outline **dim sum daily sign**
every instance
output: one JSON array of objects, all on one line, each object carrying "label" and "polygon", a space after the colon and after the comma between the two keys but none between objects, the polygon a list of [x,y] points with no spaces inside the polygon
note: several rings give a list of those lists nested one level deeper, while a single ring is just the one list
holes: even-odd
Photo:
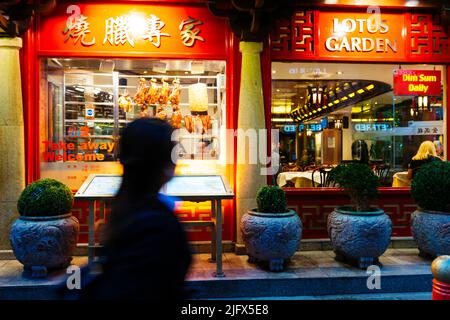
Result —
[{"label": "dim sum daily sign", "polygon": [[428,96],[441,96],[442,92],[441,81],[441,71],[431,70],[407,70],[399,69],[394,71],[394,77],[393,81],[394,85],[394,95],[398,96],[402,95],[415,96],[413,95]]}]

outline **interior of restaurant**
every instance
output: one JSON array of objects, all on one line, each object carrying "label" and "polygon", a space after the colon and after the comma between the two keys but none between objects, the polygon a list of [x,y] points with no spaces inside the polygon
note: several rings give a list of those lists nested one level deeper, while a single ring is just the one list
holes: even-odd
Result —
[{"label": "interior of restaurant", "polygon": [[439,157],[445,159],[445,124],[444,109],[446,98],[443,93],[439,96],[393,95],[393,70],[404,69],[441,71],[443,92],[445,92],[445,68],[441,65],[411,65],[350,63],[272,62],[272,128],[279,129],[280,147],[280,169],[275,178],[279,186],[288,187],[334,187],[334,183],[327,178],[329,170],[338,164],[352,162],[360,162],[367,163],[379,177],[381,186],[403,187],[409,186],[411,182],[407,177],[408,164],[417,151],[422,141],[429,140],[433,142]]}]

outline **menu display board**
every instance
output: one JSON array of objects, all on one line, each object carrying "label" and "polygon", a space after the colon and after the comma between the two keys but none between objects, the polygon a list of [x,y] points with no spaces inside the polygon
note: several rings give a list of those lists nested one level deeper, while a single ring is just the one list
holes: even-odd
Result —
[{"label": "menu display board", "polygon": [[[77,193],[77,195],[90,196],[115,196],[119,189],[122,181],[122,177],[118,175],[92,175],[88,177],[88,178],[82,186]],[[89,184],[85,185],[86,181]]]},{"label": "menu display board", "polygon": [[225,186],[221,176],[215,175],[217,176],[176,176],[171,180],[163,187],[162,192],[167,195],[206,195],[204,194],[213,195],[220,195],[227,194],[227,190]]},{"label": "menu display board", "polygon": [[[233,196],[231,189],[221,175],[181,175],[173,177],[161,190],[161,193],[171,196],[184,197],[182,196],[191,197],[200,196],[223,197],[227,198]],[[119,190],[122,179],[122,175],[106,174],[93,174],[88,177],[74,197],[83,198],[113,198]]]}]

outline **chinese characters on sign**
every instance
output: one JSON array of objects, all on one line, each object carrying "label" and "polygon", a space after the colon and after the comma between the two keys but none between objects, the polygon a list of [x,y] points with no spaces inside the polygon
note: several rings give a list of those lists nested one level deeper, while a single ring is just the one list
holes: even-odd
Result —
[{"label": "chinese characters on sign", "polygon": [[85,46],[90,46],[96,43],[93,37],[91,41],[87,41],[85,37],[91,32],[89,23],[86,21],[87,17],[83,15],[79,15],[78,17],[74,18],[70,17],[67,21],[66,26],[62,33],[67,36],[64,41],[65,43],[70,38],[74,38],[74,45],[80,40],[81,44]]},{"label": "chinese characters on sign", "polygon": [[[137,21],[136,16],[132,15],[126,15],[111,17],[105,20],[105,27],[103,45],[108,44],[114,46],[124,45],[128,43],[133,48],[137,40],[146,40],[151,44],[158,48],[160,48],[162,37],[170,37],[171,35],[163,30],[166,25],[160,18],[153,14],[150,15],[141,21]],[[80,14],[77,16],[68,18],[63,33],[65,36],[64,43],[72,37],[74,45],[78,42],[85,46],[92,46],[97,42],[94,36],[90,41],[85,37],[91,32],[90,25],[86,16]],[[205,39],[198,34],[202,31],[198,26],[203,24],[203,21],[189,17],[179,24],[180,35],[180,40],[183,45],[187,47],[193,47],[197,40],[205,43]]]},{"label": "chinese characters on sign", "polygon": [[206,41],[202,37],[197,35],[202,31],[199,29],[195,27],[204,23],[203,22],[190,17],[187,19],[182,21],[179,26],[180,34],[182,40],[184,45],[188,47],[192,47],[195,43],[196,40],[202,41]]},{"label": "chinese characters on sign", "polygon": [[438,128],[436,127],[430,128],[427,127],[423,128],[417,128],[417,134],[437,134],[438,132]]},{"label": "chinese characters on sign", "polygon": [[134,48],[134,38],[131,33],[129,25],[129,18],[126,16],[119,16],[115,18],[110,18],[106,20],[105,33],[105,37],[102,44],[104,44],[108,42],[112,45],[123,45],[128,42]]},{"label": "chinese characters on sign", "polygon": [[167,33],[161,33],[161,29],[165,26],[165,23],[160,20],[161,19],[152,14],[147,20],[146,29],[145,34],[144,32],[143,39],[145,40],[149,40],[151,44],[158,48],[160,47],[161,40],[161,36],[171,36]]},{"label": "chinese characters on sign", "polygon": [[442,135],[444,131],[442,121],[411,121],[408,125],[412,130],[412,134],[417,135]]}]

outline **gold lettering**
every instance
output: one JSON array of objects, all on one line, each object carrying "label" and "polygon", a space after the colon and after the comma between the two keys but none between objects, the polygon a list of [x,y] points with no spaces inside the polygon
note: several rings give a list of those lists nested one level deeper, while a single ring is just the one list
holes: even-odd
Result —
[{"label": "gold lettering", "polygon": [[427,76],[423,74],[420,74],[419,77],[419,81],[422,82],[435,82],[437,81],[437,77],[435,76]]},{"label": "gold lettering", "polygon": [[327,39],[325,45],[327,50],[332,51],[338,51],[337,37],[331,37]]},{"label": "gold lettering", "polygon": [[361,38],[353,37],[352,36],[351,41],[352,51],[356,51],[360,52],[362,51],[361,48],[361,40],[362,40]]},{"label": "gold lettering", "polygon": [[376,38],[376,52],[381,52],[385,51],[384,48],[384,39],[380,38]]},{"label": "gold lettering", "polygon": [[378,32],[379,27],[378,22],[376,17],[372,17],[372,18],[367,19],[367,31],[372,34]]},{"label": "gold lettering", "polygon": [[389,27],[387,23],[386,24],[386,20],[382,20],[380,24],[380,33],[383,34],[387,33],[389,31]]},{"label": "gold lettering", "polygon": [[[363,51],[365,52],[369,52],[373,50],[375,46],[374,41],[373,39],[369,38],[363,38],[362,41],[363,47]],[[368,45],[369,43],[369,47]]]},{"label": "gold lettering", "polygon": [[388,46],[393,52],[397,52],[397,42],[395,39],[393,44],[389,39],[386,39],[386,53],[387,51]]},{"label": "gold lettering", "polygon": [[347,37],[343,37],[340,45],[340,50],[341,52],[344,48],[347,52],[351,51],[351,48],[348,40]]},{"label": "gold lettering", "polygon": [[418,81],[418,77],[415,75],[403,74],[402,76],[402,80],[405,81],[409,81],[413,82],[414,81]]}]

